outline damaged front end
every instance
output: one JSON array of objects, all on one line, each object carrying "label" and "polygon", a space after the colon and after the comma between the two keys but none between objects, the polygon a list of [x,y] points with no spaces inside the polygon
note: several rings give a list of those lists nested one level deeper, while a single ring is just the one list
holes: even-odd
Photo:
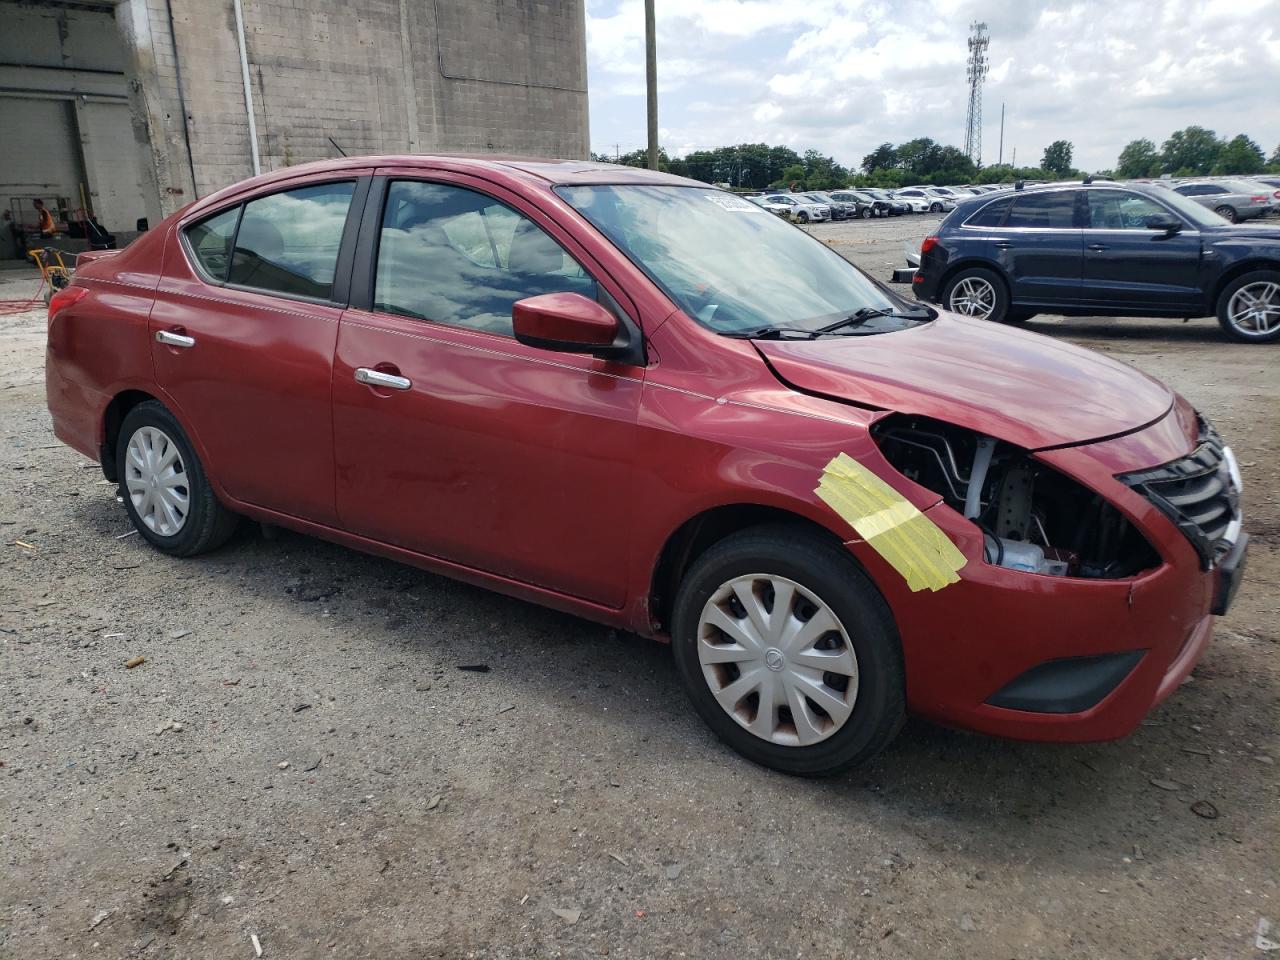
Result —
[{"label": "damaged front end", "polygon": [[984,531],[984,560],[997,566],[1036,574],[1094,579],[1124,579],[1160,565],[1160,556],[1139,530],[1105,498],[1036,458],[1031,451],[971,430],[921,416],[893,414],[878,420],[871,433],[887,460],[906,477],[941,496],[944,502]]}]

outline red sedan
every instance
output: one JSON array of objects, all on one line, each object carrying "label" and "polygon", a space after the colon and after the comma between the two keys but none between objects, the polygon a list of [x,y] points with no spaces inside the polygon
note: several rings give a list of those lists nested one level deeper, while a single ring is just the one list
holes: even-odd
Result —
[{"label": "red sedan", "polygon": [[182,209],[119,253],[89,254],[49,306],[47,397],[57,437],[102,465],[142,537],[179,558],[219,547],[243,517],[291,528],[671,642],[679,672],[699,713],[722,738],[750,759],[796,774],[827,774],[868,758],[890,741],[907,713],[990,733],[1037,740],[1095,740],[1124,736],[1192,670],[1240,578],[1245,550],[1235,460],[1208,423],[1169,388],[1119,363],[1044,337],[946,314],[900,298],[812,238],[743,199],[673,176],[608,165],[490,158],[350,158],[278,171],[233,186]]}]

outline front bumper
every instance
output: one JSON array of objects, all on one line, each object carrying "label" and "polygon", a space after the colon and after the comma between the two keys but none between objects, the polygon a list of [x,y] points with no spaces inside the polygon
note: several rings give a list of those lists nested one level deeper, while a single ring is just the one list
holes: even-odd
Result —
[{"label": "front bumper", "polygon": [[1106,495],[1144,533],[1162,558],[1161,564],[1134,577],[1112,580],[1046,576],[1010,570],[983,561],[981,532],[953,509],[941,503],[926,512],[968,559],[957,582],[934,592],[911,593],[892,569],[862,543],[848,545],[882,589],[898,624],[906,663],[908,707],[914,714],[940,723],[1017,739],[1071,742],[1102,741],[1126,736],[1191,673],[1210,641],[1214,615],[1226,610],[1241,580],[1249,538],[1241,532],[1230,551],[1206,570],[1188,539],[1147,500],[1115,479],[1116,472],[1186,455],[1187,434],[1171,416],[1159,424],[1116,440],[1043,453],[1040,459]]}]

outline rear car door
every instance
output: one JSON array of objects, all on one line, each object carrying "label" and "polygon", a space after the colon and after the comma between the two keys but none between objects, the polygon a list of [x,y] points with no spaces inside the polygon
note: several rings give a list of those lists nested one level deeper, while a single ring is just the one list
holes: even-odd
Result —
[{"label": "rear car door", "polygon": [[1191,309],[1201,301],[1202,276],[1201,239],[1199,232],[1184,222],[1183,231],[1172,234],[1146,227],[1147,218],[1178,216],[1151,197],[1123,189],[1097,188],[1086,191],[1086,217],[1082,305],[1120,307],[1137,311],[1172,312]]},{"label": "rear car door", "polygon": [[330,387],[333,356],[355,238],[351,214],[368,181],[354,176],[339,180],[308,183],[262,195],[178,225],[167,242],[164,270],[150,318],[151,346],[157,380],[202,445],[210,473],[231,498],[324,524],[335,521]]},{"label": "rear car door", "polygon": [[[630,323],[636,315],[626,297],[570,235],[525,200],[484,181],[444,172],[425,181],[419,172],[376,179],[365,217],[350,309],[340,323],[333,387],[338,513],[345,528],[362,535],[466,566],[616,608],[625,600],[627,554],[638,414],[644,369],[579,354],[555,353],[518,343],[512,335],[511,305],[527,297],[559,291],[578,292],[604,303]],[[390,387],[370,382],[368,370],[396,378]]]},{"label": "rear car door", "polygon": [[1009,282],[1014,304],[1075,307],[1080,300],[1083,256],[1083,232],[1079,225],[1076,208],[1079,190],[1067,189],[1016,193],[995,244],[996,258]]}]

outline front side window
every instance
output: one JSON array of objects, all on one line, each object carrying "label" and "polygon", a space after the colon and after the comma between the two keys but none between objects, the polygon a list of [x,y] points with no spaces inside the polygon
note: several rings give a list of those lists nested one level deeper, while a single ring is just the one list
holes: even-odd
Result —
[{"label": "front side window", "polygon": [[388,313],[508,336],[512,335],[512,306],[518,300],[547,293],[576,292],[595,300],[597,293],[595,280],[551,237],[529,218],[491,197],[462,187],[413,181],[392,182],[383,212],[375,279],[374,309]]},{"label": "front side window", "polygon": [[1076,195],[1076,190],[1026,194],[1015,197],[1004,226],[1011,227],[1050,229],[1068,229],[1073,227]]},{"label": "front side window", "polygon": [[[662,289],[687,315],[717,333],[742,336],[767,328],[801,328],[808,332],[851,316],[863,308],[897,315],[905,309],[865,275],[823,243],[734,195],[697,187],[635,185],[563,186],[555,190]],[[916,320],[875,315],[855,328],[861,333],[882,333],[911,326]]]},{"label": "front side window", "polygon": [[203,270],[212,278],[219,281],[225,281],[230,260],[231,247],[242,207],[238,205],[232,209],[224,211],[187,228],[186,237],[192,253]]},{"label": "front side window", "polygon": [[1146,229],[1146,222],[1149,217],[1167,215],[1167,211],[1153,200],[1135,193],[1111,190],[1099,191],[1088,191],[1089,225],[1091,229]]},{"label": "front side window", "polygon": [[229,277],[229,283],[279,293],[323,299],[331,298],[338,253],[355,184],[348,181],[310,186],[257,198],[247,203],[236,237]]}]

